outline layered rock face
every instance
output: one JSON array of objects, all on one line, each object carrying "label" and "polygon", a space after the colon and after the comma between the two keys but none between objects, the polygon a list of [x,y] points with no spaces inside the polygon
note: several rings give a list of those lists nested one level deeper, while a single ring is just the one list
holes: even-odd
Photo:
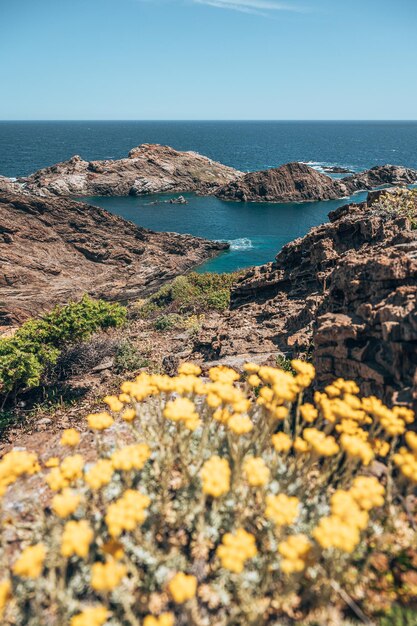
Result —
[{"label": "layered rock face", "polygon": [[124,301],[143,297],[169,280],[227,248],[227,244],[218,243],[191,236],[168,233],[156,233],[139,227],[101,209],[65,198],[43,198],[20,193],[0,192],[0,326],[13,325],[28,317],[50,309],[55,303],[63,303],[88,293],[95,297]]},{"label": "layered rock face", "polygon": [[284,165],[278,168],[249,173],[232,181],[215,192],[218,197],[225,200],[252,202],[295,202],[329,200],[345,197],[361,190],[369,190],[382,185],[400,185],[411,184],[417,181],[417,171],[409,168],[388,165],[375,167],[370,170],[341,179],[333,179],[304,164],[295,162]]},{"label": "layered rock face", "polygon": [[129,151],[128,158],[118,160],[86,161],[79,156],[74,156],[67,161],[42,169],[27,177],[19,179],[25,190],[44,196],[56,195],[61,196],[73,195],[78,196],[113,196],[138,195],[150,193],[169,192],[180,193],[190,191],[206,194],[240,176],[240,172],[193,152],[179,152],[167,146],[144,144]]},{"label": "layered rock face", "polygon": [[344,206],[329,215],[331,222],[312,229],[307,235],[286,245],[277,256],[275,262],[249,270],[236,284],[232,294],[231,311],[216,325],[207,324],[196,343],[196,350],[215,359],[240,355],[273,354],[280,350],[289,355],[312,352],[319,384],[326,383],[338,376],[354,379],[361,383],[363,393],[374,393],[388,401],[397,400],[417,404],[417,234],[406,217],[383,214],[375,205],[364,203]]},{"label": "layered rock face", "polygon": [[219,189],[216,194],[220,199],[249,202],[300,202],[310,200],[325,200],[339,198],[347,193],[347,189],[343,189],[339,182],[325,175],[304,164],[295,162],[280,167],[258,172],[249,173],[238,179],[233,181]]}]

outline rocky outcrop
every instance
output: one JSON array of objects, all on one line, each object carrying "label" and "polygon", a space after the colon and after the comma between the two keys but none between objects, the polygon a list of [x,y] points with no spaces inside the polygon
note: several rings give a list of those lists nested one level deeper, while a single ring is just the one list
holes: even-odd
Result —
[{"label": "rocky outcrop", "polygon": [[305,164],[296,162],[287,164],[280,167],[262,171],[249,173],[234,180],[216,191],[216,195],[221,199],[228,200],[250,202],[296,202],[329,200],[345,197],[361,190],[369,190],[384,185],[403,185],[417,182],[417,171],[409,168],[388,165],[376,167],[361,173],[340,179],[335,179],[318,172]]},{"label": "rocky outcrop", "polygon": [[363,393],[374,393],[388,401],[396,400],[417,406],[417,235],[408,218],[382,212],[371,198],[369,203],[345,205],[330,214],[330,222],[312,229],[307,235],[286,245],[273,262],[250,270],[237,282],[232,292],[230,312],[218,323],[207,322],[196,341],[196,351],[211,360],[245,354],[276,354],[279,350],[290,356],[305,353],[313,355],[319,384],[327,383],[336,376],[355,379],[361,384]]},{"label": "rocky outcrop", "polygon": [[19,180],[27,191],[44,196],[95,196],[119,196],[166,192],[179,193],[193,191],[203,194],[211,193],[220,186],[228,183],[241,175],[239,171],[211,160],[194,152],[181,152],[166,146],[148,144],[144,144],[131,150],[127,158],[117,160],[87,161],[76,155],[67,161],[42,169],[27,177]]},{"label": "rocky outcrop", "polygon": [[296,202],[326,200],[340,198],[349,192],[340,182],[329,177],[302,163],[293,162],[279,167],[258,172],[249,173],[233,181],[216,191],[216,195],[221,199],[248,202]]},{"label": "rocky outcrop", "polygon": [[55,304],[79,297],[84,293],[111,300],[126,301],[143,297],[167,281],[226,249],[228,245],[190,236],[171,233],[156,233],[136,226],[104,210],[65,198],[43,198],[20,193],[0,192],[0,326],[12,325],[30,316],[49,309]]},{"label": "rocky outcrop", "polygon": [[387,165],[377,166],[365,171],[342,179],[344,184],[347,186],[351,193],[361,190],[368,190],[385,185],[393,185],[391,186],[405,185],[417,183],[417,170],[400,166]]}]

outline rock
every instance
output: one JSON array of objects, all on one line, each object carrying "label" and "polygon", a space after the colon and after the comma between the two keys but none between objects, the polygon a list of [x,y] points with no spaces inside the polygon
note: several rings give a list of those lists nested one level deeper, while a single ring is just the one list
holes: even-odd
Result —
[{"label": "rock", "polygon": [[248,270],[234,285],[231,296],[231,310],[217,322],[210,321],[204,325],[195,342],[195,352],[208,360],[220,360],[246,353],[281,352],[289,356],[312,352],[317,372],[317,384],[321,386],[338,377],[351,378],[360,384],[362,393],[378,395],[387,402],[400,402],[417,408],[417,234],[408,219],[399,215],[383,213],[365,202],[343,206],[332,213],[330,222],[314,228],[304,237],[287,244],[277,256],[274,262]]},{"label": "rock", "polygon": [[364,172],[341,179],[351,192],[362,190],[369,190],[384,185],[405,185],[417,183],[417,170],[400,166],[388,165],[374,167]]},{"label": "rock", "polygon": [[141,298],[158,289],[161,285],[227,248],[228,244],[210,241],[186,235],[153,232],[135,225],[102,209],[66,198],[42,198],[24,193],[0,192],[0,326],[13,326],[29,317],[46,311],[56,304],[79,298],[86,292],[94,297],[125,302]]},{"label": "rock", "polygon": [[19,179],[19,183],[24,184],[24,188],[29,192],[44,196],[120,196],[167,192],[182,192],[193,191],[206,194],[242,175],[239,171],[211,160],[194,152],[179,152],[167,146],[144,144],[129,152],[128,158],[100,161],[86,161],[77,155],[66,161],[40,170],[25,178]]},{"label": "rock", "polygon": [[388,165],[375,167],[364,172],[340,179],[335,179],[318,172],[305,164],[296,162],[287,164],[280,167],[246,174],[233,180],[216,191],[216,195],[221,199],[228,200],[251,202],[293,202],[316,201],[335,199],[351,195],[359,190],[367,190],[384,185],[401,185],[414,183],[417,179],[417,171],[409,168]]},{"label": "rock", "polygon": [[188,202],[182,195],[177,198],[171,198],[169,201],[170,204],[188,204]]},{"label": "rock", "polygon": [[338,166],[325,166],[321,168],[323,169],[322,170],[327,173],[340,174],[352,174],[355,172],[354,171],[347,168],[342,167]]},{"label": "rock", "polygon": [[221,199],[250,202],[297,202],[334,199],[341,197],[347,193],[341,182],[335,180],[302,163],[293,162],[279,167],[258,172],[249,173],[230,182],[216,191],[216,195]]}]

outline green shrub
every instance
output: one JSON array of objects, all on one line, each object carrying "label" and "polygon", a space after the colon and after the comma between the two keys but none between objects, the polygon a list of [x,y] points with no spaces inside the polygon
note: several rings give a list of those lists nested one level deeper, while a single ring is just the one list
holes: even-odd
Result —
[{"label": "green shrub", "polygon": [[117,348],[114,365],[116,373],[121,374],[125,372],[134,372],[143,367],[147,367],[149,363],[148,359],[144,358],[135,345],[129,340],[123,340]]},{"label": "green shrub", "polygon": [[161,315],[154,321],[154,326],[155,330],[162,331],[170,330],[176,328],[183,326],[183,320],[181,316],[172,312],[171,314]]},{"label": "green shrub", "polygon": [[126,318],[126,309],[118,304],[113,304],[100,300],[94,300],[86,296],[80,302],[72,303],[62,307],[56,307],[48,314],[38,319],[29,320],[10,338],[0,339],[0,394],[3,406],[10,395],[16,396],[22,390],[39,386],[47,369],[56,363],[63,348],[69,345],[86,339],[98,330],[121,326]]},{"label": "green shrub", "polygon": [[147,316],[154,311],[168,308],[173,311],[177,311],[183,314],[197,314],[212,310],[223,311],[229,307],[231,287],[240,273],[220,274],[211,273],[199,274],[194,272],[183,276],[177,277],[172,283],[165,285],[144,304],[141,310]]}]

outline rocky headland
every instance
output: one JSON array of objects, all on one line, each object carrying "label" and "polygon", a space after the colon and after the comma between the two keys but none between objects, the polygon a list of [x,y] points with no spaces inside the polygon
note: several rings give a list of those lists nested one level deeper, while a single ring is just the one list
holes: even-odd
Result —
[{"label": "rocky headland", "polygon": [[[121,196],[171,192],[177,194],[193,192],[203,195],[214,195],[223,200],[253,202],[299,202],[329,200],[347,197],[358,191],[369,190],[382,186],[407,185],[417,182],[417,170],[393,165],[377,166],[369,170],[338,179],[326,175],[303,163],[288,163],[279,167],[257,172],[244,173],[193,152],[180,152],[167,146],[144,144],[131,150],[127,158],[115,160],[87,161],[76,155],[66,161],[40,170],[26,177],[11,180],[0,175],[0,190],[20,191],[45,197],[64,196]],[[333,173],[344,168],[328,168]]]},{"label": "rocky headland", "polygon": [[250,172],[230,182],[216,191],[216,197],[226,200],[249,202],[297,202],[331,200],[349,196],[358,191],[371,189],[384,185],[405,185],[415,183],[417,179],[417,170],[391,165],[378,166],[366,171],[340,179],[335,179],[319,172],[303,163],[294,162],[283,165],[279,167],[257,172]]},{"label": "rocky headland", "polygon": [[76,155],[67,161],[42,169],[27,177],[17,179],[26,191],[44,196],[123,196],[165,192],[182,193],[192,191],[207,195],[219,187],[242,175],[239,171],[193,152],[181,152],[166,146],[150,144],[144,144],[131,150],[126,158],[116,160],[86,161]]},{"label": "rocky headland", "polygon": [[329,215],[330,222],[314,228],[304,237],[287,244],[272,263],[250,269],[233,287],[231,297],[231,310],[221,319],[206,322],[195,344],[195,351],[207,359],[238,362],[239,356],[264,359],[280,350],[288,355],[310,354],[317,369],[318,384],[326,384],[337,376],[359,381],[363,394],[375,394],[389,402],[394,400],[417,406],[417,230],[410,218],[395,212],[389,214],[379,208],[379,193],[371,193],[367,202],[343,206]]},{"label": "rocky headland", "polygon": [[144,297],[161,285],[227,248],[227,244],[174,233],[157,233],[137,226],[101,209],[65,198],[42,198],[37,195],[0,191],[0,326],[13,325],[49,309],[56,304],[79,298],[85,293],[109,300],[127,301]]}]

